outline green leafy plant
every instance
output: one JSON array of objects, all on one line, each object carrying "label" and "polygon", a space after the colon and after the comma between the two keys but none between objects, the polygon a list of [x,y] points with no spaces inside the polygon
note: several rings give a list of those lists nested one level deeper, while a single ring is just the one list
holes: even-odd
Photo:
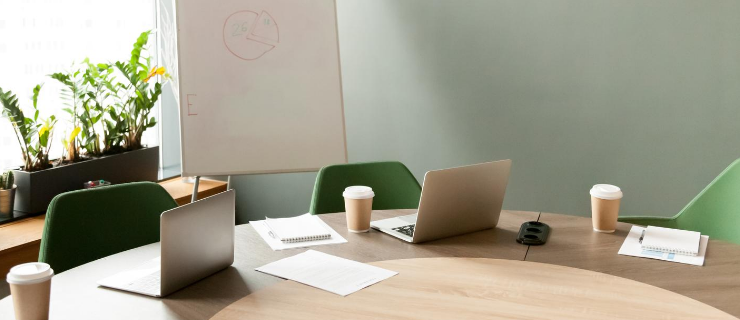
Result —
[{"label": "green leafy plant", "polygon": [[38,98],[41,89],[41,85],[37,85],[33,90],[33,94],[32,98],[34,113],[33,117],[26,117],[20,107],[16,95],[9,91],[4,91],[0,87],[0,101],[3,107],[2,113],[4,117],[8,118],[12,125],[20,146],[22,152],[24,163],[23,170],[28,171],[33,171],[45,169],[52,166],[49,160],[49,150],[51,145],[53,130],[58,119],[53,115],[45,119],[39,119]]},{"label": "green leafy plant", "polygon": [[[62,109],[70,115],[70,122],[72,126],[72,132],[67,139],[66,134],[62,141],[65,146],[66,159],[73,162],[80,160],[80,152],[76,137],[82,130],[79,112],[83,107],[86,92],[81,75],[81,71],[79,70],[69,73],[55,73],[49,76],[67,87],[62,90],[61,97],[65,102],[66,107]],[[84,128],[88,131],[92,128]]]},{"label": "green leafy plant", "polygon": [[146,47],[151,31],[145,31],[139,36],[134,44],[129,61],[123,62],[119,61],[114,63],[115,67],[119,70],[128,81],[117,86],[123,89],[123,94],[116,95],[119,111],[120,121],[126,121],[126,132],[123,138],[124,147],[128,150],[142,149],[141,138],[144,131],[156,125],[155,117],[150,117],[150,113],[162,92],[160,82],[154,82],[153,89],[148,80],[160,75],[165,79],[170,78],[163,67],[152,66],[150,57],[143,57],[142,53],[146,51]]},{"label": "green leafy plant", "polygon": [[[56,73],[50,76],[66,86],[62,96],[68,103],[67,108],[62,109],[71,115],[73,128],[79,128],[79,135],[75,136],[75,130],[66,141],[68,160],[78,160],[80,148],[89,156],[98,156],[143,148],[141,137],[146,130],[156,125],[156,121],[151,112],[160,96],[162,83],[150,80],[169,79],[168,75],[163,67],[152,66],[151,58],[145,55],[150,31],[142,32],[134,43],[129,61],[94,64],[87,59],[83,60],[83,67],[72,73]],[[115,77],[122,75],[121,82]]]},{"label": "green leafy plant", "polygon": [[[59,160],[60,165],[64,159],[70,162],[75,162],[87,157],[113,154],[142,148],[142,135],[148,129],[156,125],[156,119],[150,114],[162,92],[162,82],[170,78],[164,68],[153,66],[150,57],[146,54],[150,31],[142,32],[134,43],[129,60],[112,63],[93,64],[86,58],[81,65],[73,65],[73,71],[52,73],[50,77],[64,85],[61,94],[64,104],[62,110],[68,114],[72,131],[63,135],[62,142],[64,146],[62,156]],[[37,107],[38,96],[41,86],[34,87],[33,104],[34,116],[29,118],[25,117],[14,94],[0,90],[0,100],[3,105],[3,115],[9,119],[14,129],[23,153],[24,164],[23,169],[27,171],[43,170],[52,166],[49,160],[52,131],[58,119],[53,115],[46,119],[40,119]]]},{"label": "green leafy plant", "polygon": [[[103,131],[103,154],[113,154],[122,152],[126,150],[123,145],[128,131],[128,123],[125,119],[127,114],[120,102],[126,90],[124,84],[117,82],[113,72],[116,70],[112,64],[97,64],[97,72],[92,73],[89,83],[95,83],[102,89],[94,94],[103,106],[103,113],[108,116],[102,119]],[[104,95],[103,99],[100,99],[102,93]],[[109,100],[115,101],[109,104]],[[105,90],[105,93],[100,92]]]},{"label": "green leafy plant", "polygon": [[13,188],[14,186],[14,175],[12,171],[9,170],[0,175],[0,190],[9,190]]},{"label": "green leafy plant", "polygon": [[114,69],[106,64],[101,64],[95,65],[89,62],[89,58],[84,60],[86,68],[82,74],[83,84],[85,87],[85,97],[79,117],[81,125],[82,123],[81,138],[83,147],[89,155],[101,156],[105,151],[101,143],[99,130],[103,130],[103,137],[107,140],[107,132],[104,126],[98,124],[106,114],[106,110],[113,107],[107,105],[108,97],[112,95],[109,90],[113,91],[113,88],[108,89]]},{"label": "green leafy plant", "polygon": [[96,155],[105,154],[113,154],[125,151],[122,145],[127,131],[127,125],[126,121],[122,121],[125,115],[110,101],[116,101],[120,98],[119,93],[124,91],[125,87],[116,81],[114,73],[116,69],[111,64],[101,63],[95,65],[86,60],[88,67],[84,75],[85,82],[90,88],[87,93],[88,99],[85,103],[97,112],[96,117],[92,118],[92,126],[99,122],[103,132],[102,149],[96,149]]},{"label": "green leafy plant", "polygon": [[122,146],[127,129],[127,123],[112,102],[116,98],[126,89],[123,85],[115,81],[114,73],[116,69],[110,64],[93,64],[86,58],[76,71],[68,73],[55,73],[50,76],[65,85],[61,95],[62,99],[66,101],[64,111],[70,115],[71,123],[74,129],[71,134],[63,139],[63,143],[66,147],[67,160],[74,161],[80,160],[82,155],[91,156],[98,156],[126,151]]}]

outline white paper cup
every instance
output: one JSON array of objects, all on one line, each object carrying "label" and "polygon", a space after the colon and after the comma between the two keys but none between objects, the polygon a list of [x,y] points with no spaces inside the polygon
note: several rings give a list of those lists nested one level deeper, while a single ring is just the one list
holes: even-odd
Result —
[{"label": "white paper cup", "polygon": [[375,195],[371,187],[363,186],[351,186],[346,188],[343,193],[348,231],[355,233],[360,233],[369,231],[370,227],[371,214],[372,210],[372,202]]},{"label": "white paper cup", "polygon": [[32,262],[14,266],[8,274],[6,279],[10,286],[16,320],[30,320],[49,319],[50,290],[51,282],[54,272],[48,264],[37,262]]},{"label": "white paper cup", "polygon": [[616,229],[620,204],[623,194],[620,188],[616,186],[607,184],[597,184],[590,190],[591,200],[593,230],[597,232],[610,233],[614,232]]}]

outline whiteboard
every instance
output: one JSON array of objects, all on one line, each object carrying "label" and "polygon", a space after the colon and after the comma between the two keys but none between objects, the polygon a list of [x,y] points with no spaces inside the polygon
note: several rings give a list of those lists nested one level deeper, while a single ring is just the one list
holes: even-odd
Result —
[{"label": "whiteboard", "polygon": [[172,84],[179,99],[180,116],[182,175],[187,176],[222,175],[314,171],[325,165],[347,162],[347,158],[335,4],[335,0],[222,0],[218,1],[180,0],[163,4],[159,6],[162,59],[169,70],[174,70]]}]

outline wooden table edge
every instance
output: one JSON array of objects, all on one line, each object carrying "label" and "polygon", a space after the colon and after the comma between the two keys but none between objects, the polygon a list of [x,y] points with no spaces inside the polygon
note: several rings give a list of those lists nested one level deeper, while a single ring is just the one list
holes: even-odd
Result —
[{"label": "wooden table edge", "polygon": [[[686,299],[694,303],[713,310],[725,316],[729,319],[738,319],[738,318],[724,311],[706,303],[678,293],[646,283],[626,278],[586,269],[532,261],[490,258],[468,257],[427,257],[423,258],[396,259],[368,262],[367,264],[391,270],[392,266],[386,266],[395,262],[401,263],[405,261],[440,260],[449,260],[492,261],[496,263],[509,264],[517,264],[521,263],[539,265],[552,269],[573,272],[573,270],[586,274],[591,274],[614,279],[636,286],[642,286],[649,287],[653,290]],[[254,295],[263,293],[268,290],[274,289],[274,287],[287,284],[285,282],[290,282],[300,286],[308,286],[288,279],[285,279],[275,284],[260,289],[237,300],[212,316],[209,320],[230,320],[235,318],[228,317],[222,314],[232,312],[231,307],[243,303]],[[316,288],[312,288],[309,290],[323,290]],[[367,289],[363,288],[357,292]]]}]

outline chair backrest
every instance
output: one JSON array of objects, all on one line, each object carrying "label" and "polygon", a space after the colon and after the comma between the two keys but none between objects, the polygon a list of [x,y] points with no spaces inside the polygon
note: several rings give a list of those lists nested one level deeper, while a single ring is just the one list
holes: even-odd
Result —
[{"label": "chair backrest", "polygon": [[740,244],[740,159],[737,159],[718,176],[683,209],[675,217],[675,224],[677,228],[696,231],[709,235],[710,239],[719,239]]},{"label": "chair backrest", "polygon": [[418,208],[421,191],[421,187],[416,179],[406,166],[396,161],[389,161],[385,162],[375,162],[346,164],[326,166],[319,171],[315,184],[309,213],[319,214],[345,211],[342,193],[347,186],[362,185],[372,187],[376,195],[373,201],[373,209],[377,210],[396,209],[409,209]]},{"label": "chair backrest", "polygon": [[162,212],[176,207],[178,203],[159,185],[152,182],[135,182],[91,189],[67,192],[56,196],[51,202],[47,210],[40,248],[39,261],[48,263],[58,273],[91,261],[113,254],[151,243],[159,241],[159,220]]}]

